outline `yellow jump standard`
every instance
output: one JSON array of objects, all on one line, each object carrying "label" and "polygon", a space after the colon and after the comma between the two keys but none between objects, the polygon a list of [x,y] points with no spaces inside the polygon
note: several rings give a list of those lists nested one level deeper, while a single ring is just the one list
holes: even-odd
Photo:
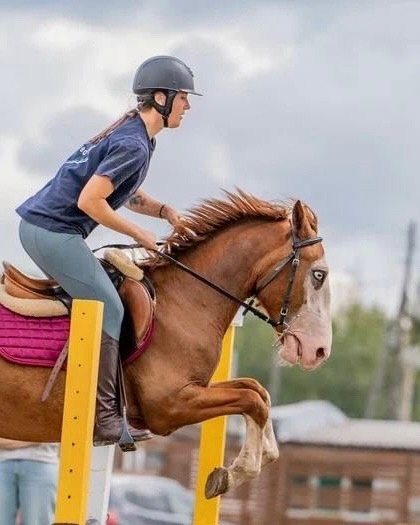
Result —
[{"label": "yellow jump standard", "polygon": [[90,469],[93,445],[92,441],[95,410],[99,358],[103,312],[103,303],[89,300],[74,300],[72,304],[66,384],[63,416],[59,478],[55,519],[54,525],[85,525],[86,519]]},{"label": "yellow jump standard", "polygon": [[[193,525],[219,525],[220,496],[209,500],[205,498],[205,486],[208,475],[217,467],[223,465],[224,457],[227,420],[226,415],[206,421],[201,424],[201,432],[199,458],[194,517]],[[235,326],[230,325],[224,337],[221,358],[219,364],[212,378],[212,382],[229,380],[231,372]]]}]

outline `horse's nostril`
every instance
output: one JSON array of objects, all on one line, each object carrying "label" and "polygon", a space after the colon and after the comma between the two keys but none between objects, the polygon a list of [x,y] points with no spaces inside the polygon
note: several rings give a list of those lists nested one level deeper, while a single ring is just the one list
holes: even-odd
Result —
[{"label": "horse's nostril", "polygon": [[321,347],[317,349],[316,354],[316,359],[319,360],[324,359],[326,355],[324,348]]}]

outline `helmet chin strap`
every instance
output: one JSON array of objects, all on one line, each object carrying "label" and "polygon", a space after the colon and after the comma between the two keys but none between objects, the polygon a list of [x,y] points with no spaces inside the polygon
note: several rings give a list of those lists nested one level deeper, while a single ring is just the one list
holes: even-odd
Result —
[{"label": "helmet chin strap", "polygon": [[166,94],[166,98],[165,105],[162,105],[156,102],[153,97],[152,106],[161,114],[164,123],[164,127],[167,128],[168,126],[168,119],[173,107],[173,101],[177,93],[177,92],[172,90],[168,90]]}]

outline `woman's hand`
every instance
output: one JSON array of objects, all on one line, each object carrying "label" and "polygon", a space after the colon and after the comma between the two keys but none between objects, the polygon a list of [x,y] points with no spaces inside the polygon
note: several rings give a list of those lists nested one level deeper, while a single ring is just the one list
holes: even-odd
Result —
[{"label": "woman's hand", "polygon": [[161,209],[161,211],[160,216],[165,219],[173,226],[174,226],[179,222],[181,218],[178,213],[178,211],[174,208],[166,204]]},{"label": "woman's hand", "polygon": [[156,241],[156,237],[154,233],[139,228],[133,233],[132,237],[136,242],[143,247],[148,250],[157,250],[158,248]]}]

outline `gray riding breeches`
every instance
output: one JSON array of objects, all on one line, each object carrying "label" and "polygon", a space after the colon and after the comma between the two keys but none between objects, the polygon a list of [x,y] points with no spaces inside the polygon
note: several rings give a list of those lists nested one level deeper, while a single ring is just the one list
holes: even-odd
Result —
[{"label": "gray riding breeches", "polygon": [[46,275],[55,279],[72,298],[98,300],[104,302],[104,309],[103,330],[112,338],[119,340],[124,311],[123,305],[117,291],[101,265],[88,246],[81,235],[77,234],[59,233],[50,231],[21,220],[19,232],[21,242],[28,255]]}]

